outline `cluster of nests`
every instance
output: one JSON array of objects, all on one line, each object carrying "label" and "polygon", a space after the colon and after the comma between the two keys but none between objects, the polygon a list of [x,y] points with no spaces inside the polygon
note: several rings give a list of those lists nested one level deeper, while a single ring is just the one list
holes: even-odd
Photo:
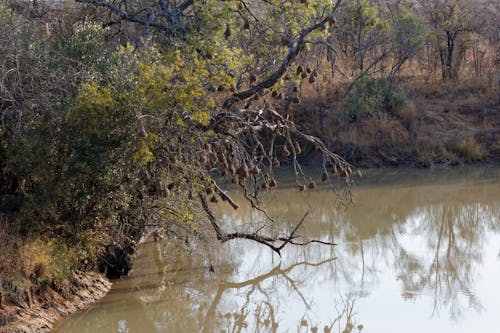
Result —
[{"label": "cluster of nests", "polygon": [[[304,69],[300,64],[296,70],[296,75],[303,80],[307,79],[310,84],[315,83],[318,76],[318,73],[316,69],[312,70],[311,68],[307,67]],[[293,85],[291,88],[292,93],[291,102],[294,104],[300,104],[301,102],[299,95],[299,86]],[[272,90],[271,97],[278,100],[282,100],[286,97],[283,93],[277,90]],[[249,80],[252,83],[256,81],[256,78],[254,74],[250,74]],[[283,77],[286,81],[292,80],[288,74]],[[264,91],[264,95],[269,92]]]},{"label": "cluster of nests", "polygon": [[[261,190],[274,189],[278,185],[276,179],[268,173],[262,173],[261,169],[255,163],[237,159],[235,153],[229,153],[232,147],[228,144],[220,145],[213,145],[206,143],[205,148],[207,153],[203,157],[202,162],[208,172],[212,171],[214,166],[218,166],[221,176],[227,178],[231,179],[232,183],[242,185],[244,184],[246,180],[253,177],[255,181],[256,190],[263,189]],[[354,174],[350,166],[341,166],[333,165],[330,171],[331,175],[337,177],[348,178],[353,176],[362,177],[361,171],[357,170]],[[280,153],[285,159],[292,155],[291,149],[295,155],[301,154],[302,150],[299,143],[295,142],[292,148],[285,144],[282,148]],[[297,186],[299,191],[313,190],[317,188],[316,183],[312,180],[308,183],[304,183]],[[205,189],[207,195],[211,196],[210,201],[214,203],[219,202],[212,185]],[[271,161],[272,167],[277,168],[281,166],[280,160],[275,156]],[[325,170],[322,175],[321,180],[325,183],[329,181],[329,175]],[[222,200],[226,199],[221,195]]]},{"label": "cluster of nests", "polygon": [[[303,80],[307,80],[311,84],[315,83],[318,76],[318,72],[315,68],[314,70],[309,67],[305,67],[305,68],[301,65],[299,65],[296,70],[296,76]],[[277,100],[285,100],[285,94],[278,89],[274,89],[270,90],[264,89],[251,98],[258,100],[260,96],[264,96],[270,94],[271,97]],[[289,89],[291,90],[290,99],[293,104],[300,104],[301,102],[299,95],[300,89],[298,85],[294,84]],[[223,92],[227,89],[222,84],[217,87],[209,86],[208,89],[211,92]],[[250,85],[254,85],[257,81],[257,76],[251,72],[248,77],[248,81]],[[292,79],[288,73],[282,78],[286,81],[291,81]],[[238,89],[234,86],[229,87],[229,91],[235,93]]]}]

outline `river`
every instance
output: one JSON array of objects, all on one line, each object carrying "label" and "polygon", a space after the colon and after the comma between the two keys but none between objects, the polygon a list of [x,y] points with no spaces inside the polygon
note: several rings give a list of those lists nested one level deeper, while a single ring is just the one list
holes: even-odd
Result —
[{"label": "river", "polygon": [[[359,332],[377,333],[424,332],[454,333],[467,332],[495,333],[500,327],[500,169],[484,167],[446,170],[371,170],[356,184],[353,204],[346,208],[337,205],[334,194],[325,187],[301,193],[288,181],[280,182],[277,190],[266,196],[266,207],[278,221],[273,233],[289,230],[309,211],[308,215],[299,232],[303,237],[337,243],[336,247],[315,243],[307,246],[287,246],[280,257],[268,248],[251,241],[235,240],[222,245],[214,243],[204,245],[191,241],[191,255],[166,242],[147,242],[139,250],[130,276],[114,282],[111,292],[99,303],[62,321],[53,331],[58,333],[127,332]],[[265,218],[245,205],[236,211],[224,203],[219,203],[215,210],[227,229],[236,230],[242,225],[259,228],[265,224]],[[234,191],[233,196],[242,203],[241,194]]]}]

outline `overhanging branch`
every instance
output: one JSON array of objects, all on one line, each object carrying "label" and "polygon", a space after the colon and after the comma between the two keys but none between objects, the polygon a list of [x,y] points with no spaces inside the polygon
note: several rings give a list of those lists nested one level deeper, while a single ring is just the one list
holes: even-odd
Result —
[{"label": "overhanging branch", "polygon": [[228,109],[235,103],[239,101],[253,96],[264,89],[274,86],[281,77],[285,74],[287,69],[294,61],[306,43],[306,37],[312,32],[325,26],[329,20],[333,19],[334,16],[342,0],[337,0],[333,9],[329,14],[319,21],[301,30],[294,41],[290,43],[289,49],[279,68],[266,79],[246,90],[232,95],[225,100],[223,104],[224,108]]},{"label": "overhanging branch", "polygon": [[[304,242],[298,242],[294,240],[298,238],[297,232],[309,214],[308,210],[287,237],[280,237],[276,238],[263,235],[256,232],[252,233],[237,232],[231,233],[226,233],[218,224],[214,213],[210,208],[206,199],[202,194],[199,194],[199,198],[203,209],[206,213],[218,240],[223,243],[233,239],[245,239],[254,241],[268,247],[281,256],[281,250],[288,244],[300,246],[304,246],[312,243],[316,243],[333,246],[337,244],[318,240],[311,240]],[[279,245],[275,245],[276,242],[283,242]]]}]

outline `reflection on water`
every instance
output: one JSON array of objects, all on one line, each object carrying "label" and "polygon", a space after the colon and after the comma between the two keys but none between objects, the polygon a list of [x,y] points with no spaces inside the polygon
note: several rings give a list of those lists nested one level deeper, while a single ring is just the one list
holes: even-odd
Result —
[{"label": "reflection on water", "polygon": [[[110,294],[99,304],[64,321],[56,328],[56,332],[377,332],[496,332],[500,324],[500,284],[500,168],[432,171],[380,171],[369,173],[356,190],[356,204],[346,210],[333,204],[334,196],[324,188],[305,194],[283,185],[266,198],[268,210],[280,220],[280,227],[269,234],[292,226],[310,209],[309,217],[300,231],[302,236],[338,243],[336,247],[313,244],[306,247],[287,247],[281,259],[269,249],[248,241],[233,241],[204,252],[202,258],[181,253],[171,244],[147,243],[140,250],[131,277],[116,282]],[[260,230],[264,218],[244,205],[236,212],[221,204],[217,213],[228,229],[235,229],[244,224]]]}]

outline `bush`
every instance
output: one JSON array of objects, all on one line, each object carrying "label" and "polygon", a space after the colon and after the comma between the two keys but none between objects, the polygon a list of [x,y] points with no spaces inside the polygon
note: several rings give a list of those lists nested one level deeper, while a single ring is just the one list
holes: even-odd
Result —
[{"label": "bush", "polygon": [[361,118],[367,117],[383,119],[391,115],[401,116],[408,105],[408,101],[404,92],[393,88],[387,80],[383,79],[376,79],[365,76],[359,79],[353,91],[349,93],[347,101],[344,108],[344,114],[351,123]]},{"label": "bush", "polygon": [[388,108],[390,112],[397,116],[402,117],[404,113],[408,106],[408,99],[405,93],[401,91],[396,91],[392,93],[389,93],[387,97],[388,99]]}]

